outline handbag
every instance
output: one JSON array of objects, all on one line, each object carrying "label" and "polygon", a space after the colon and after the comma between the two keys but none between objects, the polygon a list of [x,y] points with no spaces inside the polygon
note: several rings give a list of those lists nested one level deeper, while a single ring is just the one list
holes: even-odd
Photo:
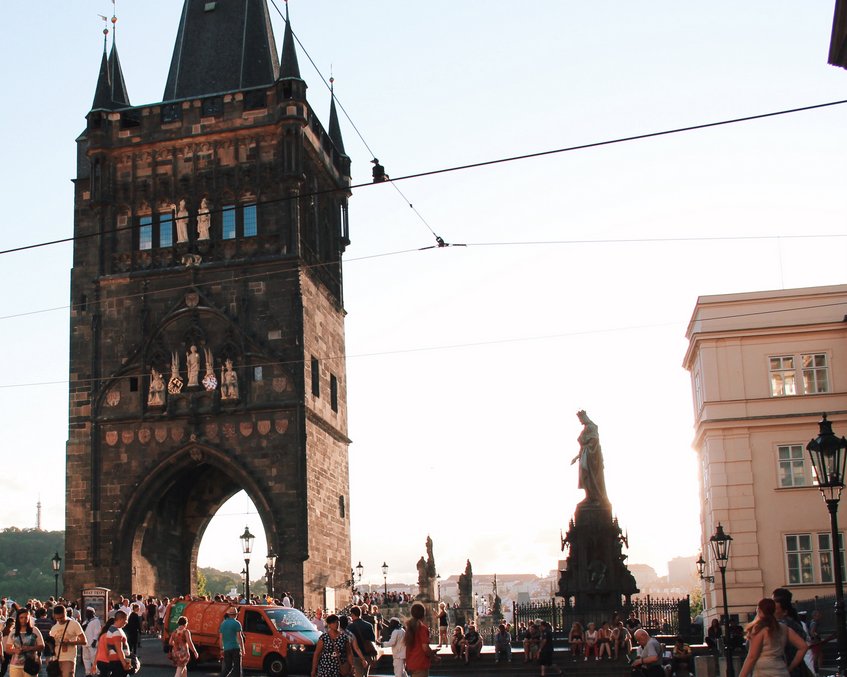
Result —
[{"label": "handbag", "polygon": [[36,654],[30,652],[25,655],[24,660],[23,669],[25,673],[34,676],[39,674],[41,666],[41,663]]}]

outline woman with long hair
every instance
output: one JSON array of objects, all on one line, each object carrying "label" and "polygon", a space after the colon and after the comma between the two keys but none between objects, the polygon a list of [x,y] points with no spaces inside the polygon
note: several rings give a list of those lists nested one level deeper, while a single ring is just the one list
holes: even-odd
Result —
[{"label": "woman with long hair", "polygon": [[3,625],[2,634],[0,637],[0,654],[2,654],[2,664],[0,664],[0,677],[5,677],[12,655],[6,648],[6,644],[9,636],[12,632],[12,628],[15,622],[15,618],[10,615],[5,621]]},{"label": "woman with long hair", "polygon": [[414,602],[410,609],[411,616],[406,623],[406,632],[404,640],[406,645],[406,667],[411,677],[428,677],[431,664],[433,659],[437,654],[437,650],[433,650],[429,645],[429,629],[423,622],[425,614],[425,607],[419,602]]},{"label": "woman with long hair", "polygon": [[126,677],[127,673],[130,668],[128,642],[126,635],[122,628],[126,625],[127,615],[124,610],[119,610],[105,623],[97,640],[97,650],[95,658],[100,677]]},{"label": "woman with long hair", "polygon": [[[319,638],[314,655],[311,673],[311,677],[340,677],[342,665],[351,667],[353,655],[350,636],[340,628],[338,615],[330,614],[325,618],[326,629]],[[352,674],[352,670],[344,674]]]},{"label": "woman with long hair", "polygon": [[25,606],[18,609],[15,619],[14,629],[6,638],[5,650],[12,655],[9,666],[10,677],[29,677],[24,669],[27,658],[36,660],[40,669],[40,653],[44,648],[44,641],[41,633],[34,623],[29,611]]},{"label": "woman with long hair", "polygon": [[438,618],[438,628],[439,634],[438,647],[445,646],[449,643],[448,638],[448,614],[446,610],[446,605],[443,601],[439,603]]},{"label": "woman with long hair", "polygon": [[572,624],[568,639],[570,650],[570,654],[573,660],[575,660],[582,655],[584,639],[584,632],[581,624],[577,621]]},{"label": "woman with long hair", "polygon": [[[758,604],[756,618],[745,628],[749,645],[747,657],[738,677],[749,677],[754,670],[757,677],[788,677],[790,671],[800,665],[808,647],[806,643],[795,631],[780,623],[775,616],[775,602],[770,598],[763,598]],[[797,650],[792,662],[787,667],[784,658],[786,643],[793,645]]]},{"label": "woman with long hair", "polygon": [[184,616],[180,616],[177,621],[177,627],[168,640],[171,648],[170,657],[176,669],[174,677],[187,677],[187,667],[193,654],[196,661],[199,656],[188,629],[188,619]]},{"label": "woman with long hair", "polygon": [[452,652],[456,660],[462,659],[462,647],[464,639],[464,632],[461,625],[454,626],[453,635],[450,644]]}]

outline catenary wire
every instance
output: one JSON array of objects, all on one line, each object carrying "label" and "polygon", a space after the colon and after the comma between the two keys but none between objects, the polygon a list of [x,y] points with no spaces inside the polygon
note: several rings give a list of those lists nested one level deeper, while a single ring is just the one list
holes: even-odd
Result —
[{"label": "catenary wire", "polygon": [[[343,353],[338,355],[321,356],[317,359],[328,362],[406,354],[471,348],[483,346],[490,346],[533,341],[537,341],[639,330],[645,330],[678,325],[676,321],[611,327],[523,337],[514,337],[462,343],[427,346],[352,354]],[[72,383],[76,385],[93,384],[127,378],[146,378],[147,372],[141,373],[126,373],[95,378],[65,379],[61,380],[11,384],[0,384],[0,389],[6,389],[55,385],[68,385]],[[847,306],[847,301],[835,302],[774,309],[745,313],[737,313],[698,319],[702,323],[730,319],[760,316],[793,311]],[[277,366],[292,366],[305,364],[305,358],[292,360],[274,361],[245,365],[249,368]]]},{"label": "catenary wire", "polygon": [[[724,126],[847,104],[846,99],[759,114],[635,135],[542,151],[419,172],[398,177],[379,183],[368,182],[337,188],[331,188],[307,192],[292,196],[286,196],[258,201],[254,204],[270,204],[382,185],[386,183],[391,183],[462,171],[518,161],[636,141]],[[78,235],[1,250],[0,255],[23,251],[133,229],[135,225],[127,225],[83,235]],[[220,213],[222,209],[209,210],[210,213]]]},{"label": "catenary wire", "polygon": [[[361,141],[372,158],[377,159],[376,155],[367,142],[338,97],[334,93],[334,89],[326,79],[297,35],[289,25],[292,35],[298,44],[334,100]],[[430,225],[420,212],[416,209],[408,198],[397,185],[392,183],[396,191],[404,201],[414,212],[434,237],[438,237]],[[270,0],[280,17],[288,23],[288,21],[282,13],[277,5],[275,0]]]},{"label": "catenary wire", "polygon": [[[847,233],[831,234],[708,236],[627,238],[517,241],[466,243],[464,247],[531,246],[548,246],[598,244],[632,244],[740,241],[748,241],[800,239],[841,238],[847,237]],[[123,295],[111,296],[97,300],[88,300],[84,303],[70,304],[8,314],[0,316],[0,321],[25,317],[63,310],[75,310],[107,303],[192,289],[219,283],[223,281],[229,283],[252,279],[262,279],[299,270],[309,270],[338,265],[340,261],[310,264],[289,261],[281,268],[265,270],[261,272],[225,277],[217,277],[213,280],[201,281]],[[367,260],[421,252],[432,248],[414,248],[366,255],[345,259],[344,264]]]}]

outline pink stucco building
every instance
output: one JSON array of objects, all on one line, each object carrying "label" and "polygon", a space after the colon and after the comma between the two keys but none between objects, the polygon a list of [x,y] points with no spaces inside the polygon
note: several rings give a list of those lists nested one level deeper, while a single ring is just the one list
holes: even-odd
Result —
[{"label": "pink stucco building", "polygon": [[[827,412],[837,436],[847,435],[847,285],[699,297],[686,333],[689,345],[683,365],[691,374],[695,420],[694,448],[699,458],[702,553],[716,582],[703,584],[707,621],[718,615],[722,604],[719,572],[711,559],[708,542],[719,521],[733,540],[727,578],[730,613],[745,621],[759,599],[780,586],[789,587],[800,600],[833,593],[832,547],[828,513],[814,480],[806,445],[817,433],[822,412]],[[840,511],[841,527],[847,526],[844,507]]]}]

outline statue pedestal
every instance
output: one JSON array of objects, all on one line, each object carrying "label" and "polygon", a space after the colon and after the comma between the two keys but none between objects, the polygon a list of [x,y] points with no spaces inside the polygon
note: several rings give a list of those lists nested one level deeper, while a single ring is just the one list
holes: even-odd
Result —
[{"label": "statue pedestal", "polygon": [[577,505],[574,518],[570,523],[565,541],[570,548],[565,568],[560,574],[558,596],[565,598],[567,604],[586,617],[601,617],[623,608],[629,603],[630,597],[638,591],[634,578],[625,565],[626,556],[622,552],[623,535],[616,519],[612,517],[611,505],[607,502],[592,502],[585,500]]}]

